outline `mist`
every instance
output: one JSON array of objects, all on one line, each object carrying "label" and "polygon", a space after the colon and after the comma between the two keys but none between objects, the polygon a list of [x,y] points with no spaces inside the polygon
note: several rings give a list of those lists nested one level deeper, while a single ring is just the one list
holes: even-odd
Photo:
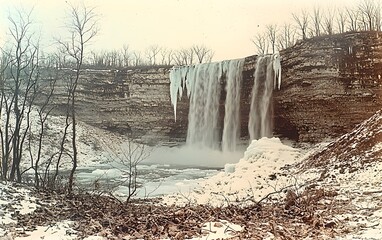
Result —
[{"label": "mist", "polygon": [[240,148],[233,152],[224,152],[217,150],[210,149],[193,146],[183,146],[181,147],[162,147],[154,148],[151,153],[148,159],[147,159],[142,163],[147,164],[164,164],[173,166],[184,167],[192,167],[215,168],[224,168],[225,163],[235,163],[239,161],[243,156],[244,151],[244,147]]}]

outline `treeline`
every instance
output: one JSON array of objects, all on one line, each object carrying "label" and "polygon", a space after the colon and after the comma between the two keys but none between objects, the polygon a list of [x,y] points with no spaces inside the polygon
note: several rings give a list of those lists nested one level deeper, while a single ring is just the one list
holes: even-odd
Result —
[{"label": "treeline", "polygon": [[300,12],[292,13],[292,23],[286,23],[281,26],[274,24],[270,24],[266,26],[264,31],[256,34],[252,40],[257,50],[258,54],[274,53],[280,50],[293,46],[297,41],[319,36],[348,32],[365,31],[381,31],[382,22],[381,9],[381,2],[378,0],[362,0],[355,6],[350,7],[346,6],[341,8],[324,8],[316,6],[309,10],[303,9]]},{"label": "treeline", "polygon": [[[94,68],[98,69],[103,68],[122,68],[144,66],[171,65],[188,65],[209,62],[213,59],[214,51],[203,45],[194,45],[188,48],[184,48],[179,50],[174,50],[158,46],[159,45],[150,45],[144,52],[132,50],[128,45],[124,45],[122,48],[113,50],[92,50],[84,59],[84,66],[88,68]],[[42,59],[42,65],[48,67],[55,67],[59,68],[74,67],[74,60],[62,53],[66,52],[59,49],[56,53],[46,54],[48,55],[43,54]]]}]

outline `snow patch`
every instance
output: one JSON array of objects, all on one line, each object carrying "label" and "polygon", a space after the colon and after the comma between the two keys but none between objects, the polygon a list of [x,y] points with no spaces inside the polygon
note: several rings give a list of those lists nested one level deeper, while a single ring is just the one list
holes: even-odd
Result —
[{"label": "snow patch", "polygon": [[36,230],[32,231],[28,231],[24,233],[28,236],[22,237],[16,237],[15,240],[30,239],[53,239],[68,240],[77,239],[76,231],[74,230],[70,227],[73,223],[72,221],[62,221],[64,222],[59,222],[53,225],[45,226],[37,226]]},{"label": "snow patch", "polygon": [[[225,206],[233,203],[244,204],[248,200],[259,200],[269,193],[294,183],[295,179],[290,176],[284,174],[281,168],[288,164],[292,164],[299,160],[301,153],[299,150],[285,145],[277,138],[264,138],[257,140],[253,140],[247,149],[242,159],[234,165],[228,165],[228,170],[211,177],[198,183],[198,187],[189,192],[165,196],[164,201],[169,204],[185,205],[190,203],[195,204],[209,204],[215,206]],[[235,171],[231,172],[234,167]]]},{"label": "snow patch", "polygon": [[232,238],[236,232],[240,232],[243,228],[240,225],[234,224],[224,220],[220,220],[219,222],[209,222],[204,224],[202,228],[202,234],[205,236],[201,237],[197,237],[189,240],[204,240],[221,239]]},{"label": "snow patch", "polygon": [[[27,214],[33,212],[37,207],[36,198],[30,196],[30,191],[26,189],[22,188],[14,187],[10,184],[0,182],[0,224],[5,224],[14,223],[15,221],[12,216],[13,212],[17,212],[20,214]],[[8,206],[12,206],[11,208]]]}]

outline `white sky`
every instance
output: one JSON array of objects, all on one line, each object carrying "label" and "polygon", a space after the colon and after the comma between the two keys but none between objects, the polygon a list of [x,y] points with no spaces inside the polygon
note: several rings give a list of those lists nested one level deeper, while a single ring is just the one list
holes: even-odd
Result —
[{"label": "white sky", "polygon": [[[131,50],[138,50],[143,52],[145,48],[154,44],[164,47],[175,49],[192,46],[194,44],[203,44],[215,51],[214,60],[232,59],[245,57],[256,53],[251,38],[267,24],[282,24],[286,22],[292,22],[291,12],[299,12],[303,9],[311,9],[315,6],[321,6],[325,10],[328,6],[337,7],[353,5],[360,1],[354,0],[150,0],[85,0],[86,5],[94,6],[100,17],[99,25],[100,33],[89,48],[98,49],[120,49],[124,44],[128,44]],[[34,7],[33,16],[36,28],[41,32],[41,38],[45,48],[49,49],[53,36],[60,36],[65,22],[65,12],[67,8],[66,0],[0,0],[1,11],[0,16],[0,43],[4,43],[9,22],[7,18],[11,10],[20,7],[28,10]],[[74,0],[67,0],[75,4]]]}]

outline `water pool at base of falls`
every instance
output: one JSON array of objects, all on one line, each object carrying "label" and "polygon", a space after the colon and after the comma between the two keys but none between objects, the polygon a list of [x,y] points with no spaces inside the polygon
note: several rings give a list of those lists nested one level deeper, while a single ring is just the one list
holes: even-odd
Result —
[{"label": "water pool at base of falls", "polygon": [[[138,173],[137,182],[139,187],[135,197],[141,198],[150,197],[156,197],[167,194],[174,193],[182,193],[187,194],[191,189],[197,185],[197,181],[210,176],[217,174],[221,169],[214,168],[173,166],[165,164],[149,165],[138,165]],[[78,186],[88,190],[88,191],[95,190],[112,192],[114,195],[122,198],[128,196],[128,174],[124,172],[123,168],[119,169],[115,168],[110,165],[101,165],[97,166],[78,169],[76,176]]]},{"label": "water pool at base of falls", "polygon": [[[197,149],[185,146],[180,148],[176,147],[172,148],[167,147],[163,147],[155,149],[151,152],[150,157],[137,166],[137,181],[139,188],[136,197],[142,198],[149,197],[156,197],[167,194],[176,193],[182,193],[186,195],[196,186],[198,181],[216,174],[223,170],[226,163],[236,163],[243,156],[244,148],[234,152],[222,152],[218,150],[204,149]],[[120,197],[125,197],[128,193],[128,168],[120,163],[112,162],[79,168],[76,175],[77,185],[89,191],[94,190],[106,190]]]}]

